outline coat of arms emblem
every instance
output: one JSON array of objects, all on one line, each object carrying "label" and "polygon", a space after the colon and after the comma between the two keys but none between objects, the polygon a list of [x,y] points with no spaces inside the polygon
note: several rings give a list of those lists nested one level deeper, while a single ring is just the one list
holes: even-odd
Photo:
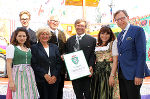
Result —
[{"label": "coat of arms emblem", "polygon": [[78,64],[79,61],[77,56],[75,55],[73,55],[71,59],[74,64]]}]

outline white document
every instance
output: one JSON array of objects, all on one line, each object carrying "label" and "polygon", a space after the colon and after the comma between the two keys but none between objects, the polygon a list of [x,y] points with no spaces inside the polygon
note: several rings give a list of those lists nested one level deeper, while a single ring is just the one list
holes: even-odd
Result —
[{"label": "white document", "polygon": [[91,74],[89,70],[89,68],[83,52],[81,49],[80,51],[78,51],[64,55],[64,58],[67,69],[70,79],[71,80],[77,79]]}]

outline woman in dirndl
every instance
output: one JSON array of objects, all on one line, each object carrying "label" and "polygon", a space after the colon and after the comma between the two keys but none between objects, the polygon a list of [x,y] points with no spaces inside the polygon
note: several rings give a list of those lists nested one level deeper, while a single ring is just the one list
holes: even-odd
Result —
[{"label": "woman in dirndl", "polygon": [[35,77],[33,70],[30,64],[31,64],[31,51],[29,47],[30,47],[28,31],[23,27],[18,27],[15,31],[15,35],[14,33],[13,37],[11,41],[11,44],[7,47],[6,52],[7,68],[7,72],[9,80],[7,92],[6,99],[38,99],[39,97],[39,95],[36,84]]}]

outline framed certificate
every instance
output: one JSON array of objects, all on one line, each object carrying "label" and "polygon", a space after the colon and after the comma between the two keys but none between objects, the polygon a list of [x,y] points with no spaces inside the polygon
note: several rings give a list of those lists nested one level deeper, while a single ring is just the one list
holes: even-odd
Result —
[{"label": "framed certificate", "polygon": [[72,53],[66,54],[64,55],[64,59],[66,66],[70,79],[71,80],[77,79],[91,74],[89,70],[89,68],[83,52],[82,50],[78,51]]}]

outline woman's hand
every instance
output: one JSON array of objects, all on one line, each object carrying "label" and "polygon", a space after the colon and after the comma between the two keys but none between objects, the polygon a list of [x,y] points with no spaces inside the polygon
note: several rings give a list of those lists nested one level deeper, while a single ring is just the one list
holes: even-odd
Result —
[{"label": "woman's hand", "polygon": [[52,76],[48,82],[50,84],[54,84],[56,81],[57,80],[55,76]]},{"label": "woman's hand", "polygon": [[10,81],[9,84],[9,89],[14,92],[16,91],[16,89],[15,85],[13,81]]},{"label": "woman's hand", "polygon": [[47,74],[45,74],[44,77],[49,84],[49,80],[51,79],[51,76]]},{"label": "woman's hand", "polygon": [[109,86],[113,87],[115,84],[114,76],[110,75],[109,80]]},{"label": "woman's hand", "polygon": [[56,82],[57,78],[54,76],[51,77],[50,75],[46,74],[45,73],[44,77],[49,84],[54,84]]}]

